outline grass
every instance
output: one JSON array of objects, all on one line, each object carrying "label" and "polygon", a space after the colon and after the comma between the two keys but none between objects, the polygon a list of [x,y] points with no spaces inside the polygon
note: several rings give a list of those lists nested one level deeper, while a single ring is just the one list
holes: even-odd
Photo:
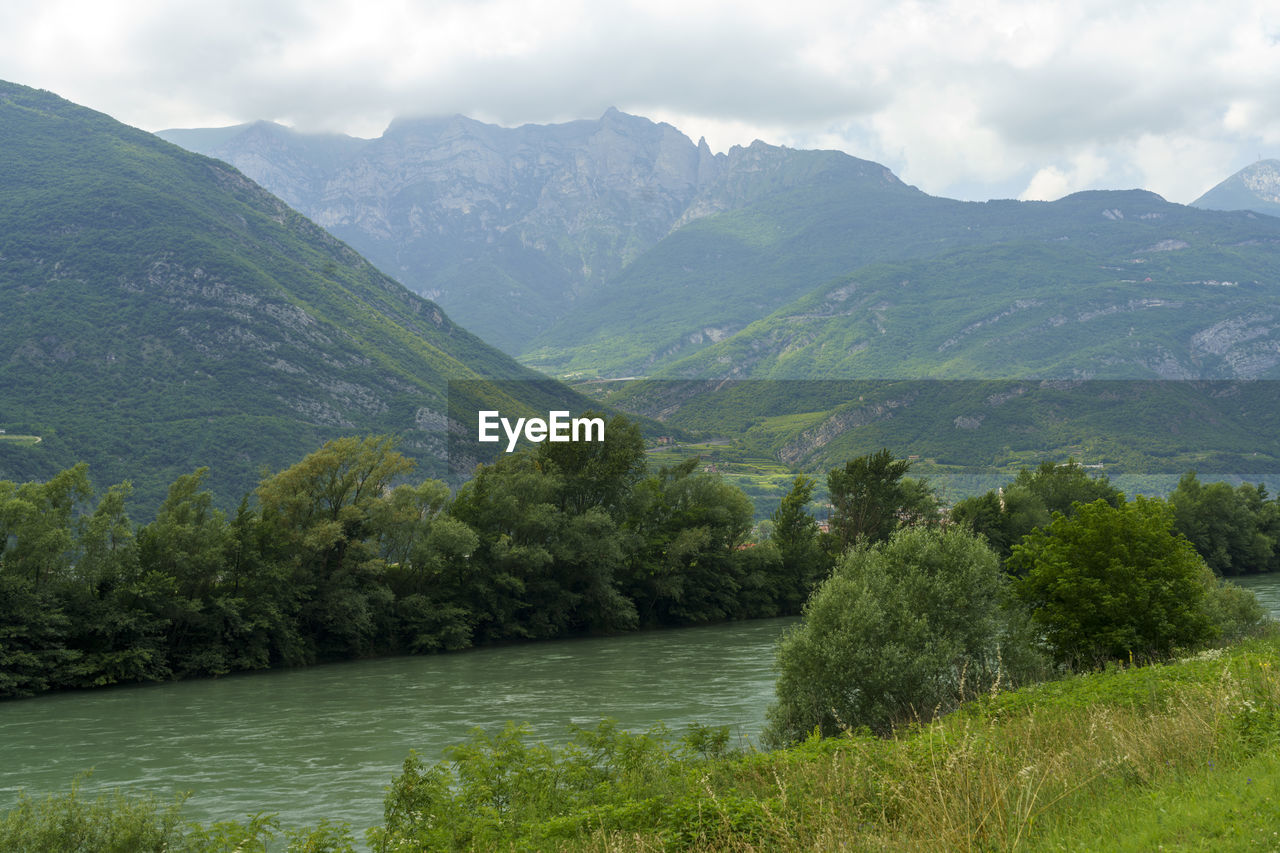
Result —
[{"label": "grass", "polygon": [[[1280,759],[1275,751],[1280,742],[1280,645],[1273,637],[1172,664],[1096,673],[989,698],[937,722],[905,729],[889,740],[858,734],[718,763],[704,773],[705,806],[712,816],[702,837],[676,847],[691,850],[1273,850],[1280,846]],[[566,850],[672,850],[669,832],[597,832]],[[741,802],[759,804],[753,821],[742,820]]]},{"label": "grass", "polygon": [[1049,831],[1039,844],[1040,849],[1074,851],[1109,849],[1121,853],[1156,850],[1177,851],[1273,851],[1280,848],[1280,755],[1262,753],[1232,769],[1209,768],[1103,806],[1060,832]]},{"label": "grass", "polygon": [[42,437],[37,435],[16,435],[0,434],[0,441],[5,441],[22,446],[34,446],[42,441]]}]

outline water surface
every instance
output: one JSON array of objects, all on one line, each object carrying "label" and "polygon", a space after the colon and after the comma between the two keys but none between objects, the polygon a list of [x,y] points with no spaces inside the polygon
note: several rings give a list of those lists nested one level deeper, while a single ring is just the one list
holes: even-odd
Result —
[{"label": "water surface", "polygon": [[526,644],[443,655],[383,659],[192,681],[61,694],[0,703],[0,811],[12,805],[21,787],[33,795],[67,790],[74,775],[93,767],[84,791],[118,788],[169,797],[180,790],[193,792],[183,813],[196,820],[242,819],[251,812],[277,812],[285,826],[312,825],[325,818],[350,821],[358,831],[381,822],[383,792],[412,748],[433,761],[475,727],[500,729],[509,719],[529,723],[535,738],[563,741],[569,724],[591,725],[608,716],[628,728],[643,729],[661,722],[678,731],[692,722],[730,726],[737,737],[756,738],[773,695],[773,646],[791,619],[777,619],[610,637]]},{"label": "water surface", "polygon": [[1245,588],[1253,591],[1262,605],[1269,613],[1273,619],[1280,620],[1280,573],[1266,573],[1268,574],[1251,575],[1227,579]]}]

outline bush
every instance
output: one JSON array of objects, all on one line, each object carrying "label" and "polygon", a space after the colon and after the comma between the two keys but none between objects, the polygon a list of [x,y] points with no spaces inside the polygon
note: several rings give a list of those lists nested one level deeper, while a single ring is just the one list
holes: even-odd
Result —
[{"label": "bush", "polygon": [[35,800],[22,793],[15,808],[0,817],[0,849],[17,853],[43,853],[47,851],[91,850],[106,853],[158,853],[184,849],[184,827],[181,817],[181,802],[163,805],[152,799],[129,799],[117,793],[88,801],[81,796],[77,780],[69,794],[52,796],[42,800]]},{"label": "bush", "polygon": [[996,554],[972,532],[955,528],[903,528],[884,544],[857,546],[845,555],[830,578],[820,586],[807,606],[804,621],[781,640],[778,656],[777,702],[770,708],[765,740],[775,745],[801,741],[816,728],[825,737],[846,729],[864,726],[885,734],[896,724],[950,709],[967,697],[991,688],[1001,676],[1001,644],[1009,621],[1001,608],[1002,584]]},{"label": "bush", "polygon": [[429,766],[412,753],[385,796],[385,827],[371,829],[367,837],[373,851],[503,849],[551,849],[560,841],[588,835],[595,830],[631,831],[662,825],[686,826],[691,812],[712,811],[695,796],[697,772],[710,762],[730,756],[727,729],[694,726],[685,737],[675,741],[662,726],[639,734],[620,729],[609,719],[592,728],[574,728],[571,741],[561,748],[530,741],[528,728],[510,723],[496,735],[475,729],[470,739],[447,750],[449,760]]},{"label": "bush", "polygon": [[1215,581],[1191,543],[1173,532],[1173,513],[1163,501],[1139,498],[1115,508],[1103,500],[1079,506],[1073,518],[1057,515],[1048,528],[1036,529],[1014,548],[1007,565],[1011,573],[1021,576],[1013,585],[1014,594],[1029,606],[1057,660],[1076,666],[1091,666],[1106,660],[1165,657],[1177,646],[1193,646],[1214,637],[1218,632],[1204,600]]},{"label": "bush", "polygon": [[1214,578],[1205,600],[1205,611],[1222,640],[1236,640],[1258,630],[1267,620],[1267,611],[1261,604],[1254,592],[1227,581]]}]

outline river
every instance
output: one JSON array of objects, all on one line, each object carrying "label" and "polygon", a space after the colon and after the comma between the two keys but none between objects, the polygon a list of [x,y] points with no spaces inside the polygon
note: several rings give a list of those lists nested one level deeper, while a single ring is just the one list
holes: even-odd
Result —
[{"label": "river", "polygon": [[252,812],[276,812],[285,826],[314,825],[324,818],[349,821],[357,831],[381,823],[383,792],[412,748],[432,760],[475,728],[499,729],[508,719],[529,723],[535,738],[565,740],[569,724],[593,725],[605,716],[618,719],[626,728],[643,729],[661,721],[677,732],[692,722],[729,726],[740,742],[758,737],[773,690],[773,651],[776,640],[795,619],[774,619],[610,637],[535,643],[432,656],[392,658],[163,684],[121,687],[0,703],[0,813],[10,807],[23,787],[32,795],[68,790],[76,774],[94,768],[81,790],[91,792],[115,788],[170,798],[178,791],[192,792],[183,814],[199,821],[241,819]]},{"label": "river", "polygon": [[[463,740],[474,726],[496,731],[510,719],[528,723],[537,739],[564,740],[569,724],[593,725],[605,716],[618,719],[626,728],[643,729],[661,721],[677,732],[692,722],[730,726],[740,742],[758,737],[773,693],[773,651],[776,640],[795,619],[776,619],[610,637],[525,644],[435,656],[392,658],[155,685],[121,687],[0,703],[0,812],[12,805],[21,787],[33,795],[67,790],[76,774],[93,767],[86,792],[117,788],[169,797],[180,791],[192,792],[184,813],[196,820],[242,819],[251,812],[276,812],[285,826],[314,825],[324,818],[349,821],[358,832],[381,822],[383,790],[412,748],[429,759],[441,758],[445,747]],[[1275,618],[1280,618],[1280,573],[1235,579],[1254,592]]]}]

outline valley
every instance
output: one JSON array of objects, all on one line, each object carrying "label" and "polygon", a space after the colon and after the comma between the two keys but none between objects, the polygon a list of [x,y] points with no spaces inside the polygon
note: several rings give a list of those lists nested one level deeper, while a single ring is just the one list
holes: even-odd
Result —
[{"label": "valley", "polygon": [[[11,755],[22,784],[81,767],[96,741],[137,743],[149,767],[110,752],[106,779],[163,795],[179,779],[210,792],[212,824],[173,829],[191,843],[274,838],[281,820],[310,822],[290,843],[353,850],[349,826],[376,823],[378,798],[350,787],[388,776],[406,749],[446,750],[447,763],[429,767],[412,751],[386,791],[386,823],[366,838],[374,848],[391,838],[427,850],[441,840],[689,830],[701,843],[723,829],[702,798],[746,815],[724,837],[762,838],[758,815],[773,814],[773,796],[725,782],[755,761],[807,766],[808,751],[870,742],[887,751],[944,728],[985,701],[1018,703],[1041,685],[1082,692],[1096,661],[1164,661],[1186,650],[1270,665],[1267,612],[1232,576],[1271,597],[1280,552],[1280,218],[1176,205],[1144,190],[1078,192],[1053,202],[964,202],[931,197],[872,161],[758,143],[714,155],[672,127],[610,109],[598,122],[500,128],[463,118],[397,121],[377,140],[297,134],[278,124],[167,133],[228,162],[189,152],[48,93],[0,83],[0,695],[67,710],[66,727],[45,738],[48,716],[0,715],[30,746]],[[464,808],[475,766],[501,762],[531,788],[506,800],[517,812]],[[1199,733],[1189,755],[1239,743],[1242,766],[1256,758],[1254,734]],[[697,720],[707,712],[771,748],[749,757]],[[1108,569],[1077,582],[1102,598],[1065,602],[1038,591],[1072,585],[1096,556]],[[263,738],[287,746],[272,761],[309,767],[259,779]],[[43,823],[15,819],[33,804],[20,794],[0,833],[44,832]],[[807,818],[784,809],[767,837],[792,838]],[[155,800],[93,806],[143,822]],[[643,772],[645,779],[578,786],[575,775]],[[673,800],[642,793],[714,770]],[[1266,166],[1229,186],[1266,198]],[[79,784],[34,809],[78,809]],[[392,741],[343,738],[377,719]],[[226,821],[228,810],[265,808],[282,815]],[[1248,694],[1266,705],[1275,699],[1264,672]],[[158,731],[182,754],[155,764]],[[614,712],[643,735],[583,715]],[[308,798],[264,796],[262,790],[298,786]],[[606,788],[611,800],[583,805],[573,798]],[[672,701],[655,702],[653,665]],[[955,714],[922,722],[914,705]]]}]

